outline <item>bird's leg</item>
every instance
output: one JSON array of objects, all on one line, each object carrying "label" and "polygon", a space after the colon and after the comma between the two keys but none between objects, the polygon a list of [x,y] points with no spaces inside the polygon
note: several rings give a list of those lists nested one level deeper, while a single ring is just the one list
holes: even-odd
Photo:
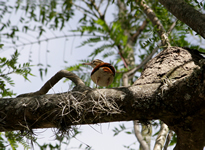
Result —
[{"label": "bird's leg", "polygon": [[107,88],[108,87],[110,80],[110,78],[108,78],[107,84]]},{"label": "bird's leg", "polygon": [[97,89],[98,82],[100,79],[98,76],[96,83],[96,87]]}]

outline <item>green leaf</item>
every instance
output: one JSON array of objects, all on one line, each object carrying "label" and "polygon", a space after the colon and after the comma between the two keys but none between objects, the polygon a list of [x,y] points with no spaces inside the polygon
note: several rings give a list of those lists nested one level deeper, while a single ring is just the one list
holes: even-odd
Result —
[{"label": "green leaf", "polygon": [[5,44],[0,44],[0,49],[2,49],[4,45]]},{"label": "green leaf", "polygon": [[104,20],[100,19],[93,21],[102,27],[104,31],[109,32],[109,28],[107,24],[106,24]]},{"label": "green leaf", "polygon": [[80,46],[77,47],[81,47],[87,44],[96,43],[102,40],[101,39],[100,37],[95,37],[97,38],[90,38],[85,41],[82,42]]},{"label": "green leaf", "polygon": [[169,146],[174,146],[172,145],[176,144],[177,140],[177,136],[174,132],[174,134],[170,143]]},{"label": "green leaf", "polygon": [[132,132],[128,131],[124,132],[127,134],[132,134]]}]

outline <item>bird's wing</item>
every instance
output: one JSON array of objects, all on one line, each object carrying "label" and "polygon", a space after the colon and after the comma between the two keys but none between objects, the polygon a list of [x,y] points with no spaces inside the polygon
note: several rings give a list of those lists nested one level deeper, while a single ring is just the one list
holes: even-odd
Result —
[{"label": "bird's wing", "polygon": [[92,76],[97,70],[100,70],[98,69],[102,67],[105,72],[108,72],[113,74],[114,77],[115,75],[115,68],[109,63],[101,63],[95,67],[91,73]]}]

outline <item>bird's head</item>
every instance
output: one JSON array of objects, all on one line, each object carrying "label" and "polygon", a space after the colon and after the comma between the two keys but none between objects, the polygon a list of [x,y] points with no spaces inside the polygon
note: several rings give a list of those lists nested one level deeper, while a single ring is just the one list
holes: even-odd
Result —
[{"label": "bird's head", "polygon": [[83,65],[89,65],[94,68],[98,65],[102,63],[103,63],[103,61],[98,59],[96,59],[91,62],[87,63],[83,63]]}]

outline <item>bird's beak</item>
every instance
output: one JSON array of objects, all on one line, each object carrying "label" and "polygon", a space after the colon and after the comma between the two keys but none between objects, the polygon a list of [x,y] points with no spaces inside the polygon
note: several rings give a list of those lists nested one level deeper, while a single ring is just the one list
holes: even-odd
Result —
[{"label": "bird's beak", "polygon": [[88,63],[84,63],[81,65],[91,65],[93,63],[89,62]]}]

